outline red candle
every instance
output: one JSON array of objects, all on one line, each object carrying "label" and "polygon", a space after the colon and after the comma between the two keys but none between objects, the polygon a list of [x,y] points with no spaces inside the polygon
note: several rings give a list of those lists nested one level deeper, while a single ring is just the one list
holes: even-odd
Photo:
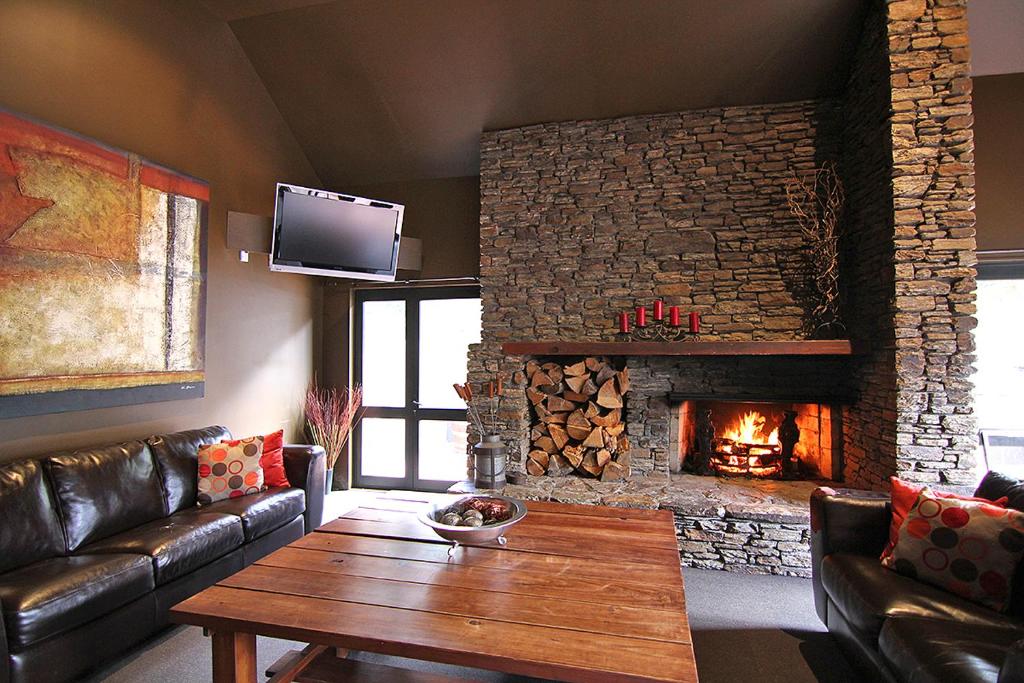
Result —
[{"label": "red candle", "polygon": [[639,327],[646,327],[646,311],[645,307],[640,306],[635,308],[636,316],[636,325]]},{"label": "red candle", "polygon": [[674,327],[680,326],[680,314],[678,306],[670,306],[669,311],[670,325]]},{"label": "red candle", "polygon": [[662,321],[664,316],[663,311],[663,300],[655,300],[653,303],[653,316],[655,321]]},{"label": "red candle", "polygon": [[628,312],[621,312],[619,315],[619,329],[620,333],[630,333],[630,321]]},{"label": "red candle", "polygon": [[700,333],[700,314],[697,312],[689,312],[689,331],[692,333]]}]

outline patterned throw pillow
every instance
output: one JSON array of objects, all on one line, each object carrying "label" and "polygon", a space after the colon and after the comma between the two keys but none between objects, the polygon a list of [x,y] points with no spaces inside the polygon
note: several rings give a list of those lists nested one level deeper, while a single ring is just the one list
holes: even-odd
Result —
[{"label": "patterned throw pillow", "polygon": [[[891,502],[891,519],[889,539],[880,557],[883,561],[890,556],[899,536],[899,531],[912,507],[925,486],[905,482],[894,476],[890,480]],[[955,498],[983,502],[990,502],[1001,507],[1005,507],[1008,499],[1004,496],[996,500],[989,500],[985,498],[961,496],[957,494],[944,492],[931,492],[936,496],[943,498]]]},{"label": "patterned throw pillow", "polygon": [[263,450],[264,436],[255,436],[244,439],[227,441],[199,447],[198,455],[199,470],[198,487],[198,505],[205,505],[221,500],[264,491],[264,475],[260,462]]},{"label": "patterned throw pillow", "polygon": [[951,498],[941,498],[925,487],[919,495],[900,530],[898,540],[889,557],[883,559],[882,564],[902,574],[937,586],[967,599],[1001,611],[1007,608],[1014,571],[1024,552],[1024,513],[989,503]]}]

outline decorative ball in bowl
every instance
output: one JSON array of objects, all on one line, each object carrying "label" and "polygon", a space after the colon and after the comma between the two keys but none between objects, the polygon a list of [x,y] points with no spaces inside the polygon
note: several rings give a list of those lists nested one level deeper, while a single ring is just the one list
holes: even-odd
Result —
[{"label": "decorative ball in bowl", "polygon": [[497,540],[501,545],[506,542],[504,535],[508,528],[520,521],[527,514],[526,506],[522,501],[499,495],[468,495],[453,501],[447,501],[436,504],[419,514],[420,521],[430,527],[442,538],[458,544],[472,543],[476,544]]}]

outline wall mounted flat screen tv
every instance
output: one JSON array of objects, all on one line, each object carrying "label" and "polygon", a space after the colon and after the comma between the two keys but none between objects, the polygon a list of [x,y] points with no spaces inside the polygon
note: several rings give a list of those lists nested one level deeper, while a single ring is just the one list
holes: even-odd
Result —
[{"label": "wall mounted flat screen tv", "polygon": [[404,205],[280,183],[277,186],[270,267],[272,271],[288,272],[366,280],[394,281],[397,268]]}]

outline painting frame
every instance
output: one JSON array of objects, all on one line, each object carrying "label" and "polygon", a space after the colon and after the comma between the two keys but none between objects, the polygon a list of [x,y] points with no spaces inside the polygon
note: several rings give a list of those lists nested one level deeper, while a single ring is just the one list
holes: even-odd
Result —
[{"label": "painting frame", "polygon": [[[56,206],[61,197],[28,196],[23,186],[24,164],[16,160],[14,152],[38,162],[48,155],[69,167],[77,163],[94,173],[93,157],[107,164],[106,171],[128,192],[155,199],[148,204],[165,210],[168,229],[163,241],[143,257],[141,236],[137,244],[111,238],[110,243],[122,251],[136,250],[125,261],[62,249],[58,246],[26,247],[13,242],[35,213],[11,231],[11,206],[17,209],[17,201],[10,201],[7,211],[0,205],[0,300],[5,288],[25,287],[17,274],[16,255],[31,253],[42,274],[60,280],[60,260],[73,257],[77,263],[99,262],[98,274],[78,277],[87,282],[89,276],[115,282],[121,293],[134,291],[146,302],[142,306],[134,299],[122,299],[136,320],[143,317],[163,335],[155,344],[163,346],[163,368],[159,362],[160,350],[140,353],[139,346],[154,347],[153,335],[125,328],[125,370],[90,372],[77,368],[83,349],[72,341],[54,345],[55,350],[66,354],[68,372],[39,375],[12,376],[13,360],[4,365],[4,352],[16,359],[17,322],[0,310],[0,372],[0,410],[0,419],[198,398],[205,396],[206,368],[206,322],[209,222],[209,184],[205,181],[70,130],[0,107],[0,203],[13,192],[15,200],[26,197],[47,209]],[[158,232],[162,224],[152,219],[144,229],[147,213],[142,208],[119,217],[118,230],[136,228],[136,236]],[[25,335],[24,345],[49,342],[37,333]],[[44,141],[39,148],[17,146],[21,138]],[[117,356],[117,341],[104,347],[105,355]],[[52,313],[45,308],[43,299],[36,313],[43,318]],[[106,294],[93,282],[93,299]],[[183,217],[175,215],[174,206],[187,207]],[[106,261],[118,277],[101,271]],[[128,169],[123,179],[109,168]],[[91,229],[105,232],[102,225],[93,220]],[[103,307],[117,311],[117,305],[104,300]],[[142,307],[152,314],[145,317],[134,309]],[[165,249],[164,263],[159,263],[160,249]],[[178,222],[188,229],[174,231]],[[144,279],[151,284],[146,290],[141,283]],[[164,286],[161,312],[161,281]],[[117,192],[108,193],[117,202]],[[145,205],[141,198],[135,208]],[[61,363],[47,354],[52,363]]]}]

